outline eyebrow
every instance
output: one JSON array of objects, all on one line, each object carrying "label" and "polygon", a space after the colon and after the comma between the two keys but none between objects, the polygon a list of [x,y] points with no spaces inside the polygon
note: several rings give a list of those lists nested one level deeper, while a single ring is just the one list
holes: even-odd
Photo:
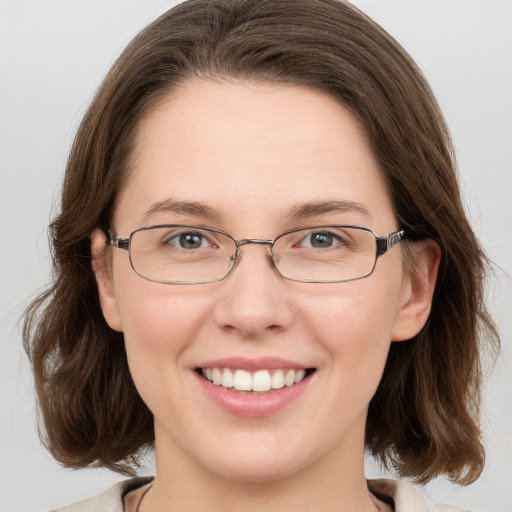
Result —
[{"label": "eyebrow", "polygon": [[202,203],[195,201],[187,201],[177,200],[170,198],[163,201],[157,202],[151,205],[144,213],[143,219],[147,219],[153,215],[159,213],[175,213],[185,215],[191,215],[197,217],[202,217],[206,219],[218,219],[222,216],[219,211]]},{"label": "eyebrow", "polygon": [[315,201],[298,204],[291,208],[285,217],[288,222],[296,221],[306,217],[313,217],[331,213],[354,213],[361,214],[367,217],[371,217],[371,216],[367,209],[361,204],[353,201],[337,200],[331,201]]},{"label": "eyebrow", "polygon": [[[361,204],[356,202],[343,200],[334,200],[330,201],[313,201],[302,203],[295,205],[285,214],[285,222],[292,222],[300,220],[304,218],[319,216],[331,213],[355,213],[363,215],[367,217],[371,217],[367,209]],[[185,215],[190,215],[210,220],[218,220],[223,216],[218,210],[200,202],[194,201],[190,201],[176,200],[172,198],[154,203],[144,213],[143,218],[146,220],[153,215],[159,213],[175,213]]]}]

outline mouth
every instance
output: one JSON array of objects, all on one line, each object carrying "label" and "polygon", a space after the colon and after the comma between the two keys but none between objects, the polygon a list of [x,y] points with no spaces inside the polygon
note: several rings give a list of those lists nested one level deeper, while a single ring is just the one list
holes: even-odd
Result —
[{"label": "mouth", "polygon": [[285,359],[272,357],[263,357],[250,359],[238,357],[229,357],[201,363],[193,369],[201,388],[212,401],[230,414],[239,417],[249,419],[258,419],[265,418],[289,409],[292,403],[301,403],[299,397],[304,396],[307,389],[315,389],[314,382],[317,368],[304,366],[300,363]]},{"label": "mouth", "polygon": [[302,382],[302,381],[317,370],[315,368],[279,369],[261,369],[252,372],[244,369],[240,369],[223,367],[208,367],[206,368],[197,368],[196,371],[200,376],[214,385],[221,387],[234,393],[253,394],[263,394],[284,388],[290,388]]}]

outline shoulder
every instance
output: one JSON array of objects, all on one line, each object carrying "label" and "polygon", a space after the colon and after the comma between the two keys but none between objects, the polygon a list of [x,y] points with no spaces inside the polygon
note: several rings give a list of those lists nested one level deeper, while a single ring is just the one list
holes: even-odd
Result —
[{"label": "shoulder", "polygon": [[[404,481],[385,479],[368,480],[369,489],[379,498],[391,500],[394,505],[395,512],[463,512],[463,510],[452,506],[434,503],[421,493],[419,489],[408,482]],[[69,506],[57,509],[51,512],[123,512],[123,498],[128,493],[151,482],[152,477],[138,477],[120,482],[96,497],[86,499]]]},{"label": "shoulder", "polygon": [[417,487],[406,481],[386,479],[378,479],[374,480],[368,480],[368,485],[371,491],[379,497],[391,499],[394,505],[395,512],[463,512],[463,509],[444,504],[437,504],[428,499]]},{"label": "shoulder", "polygon": [[98,496],[86,499],[71,505],[57,509],[51,512],[123,512],[124,508],[123,503],[123,499],[126,494],[150,482],[153,478],[149,477],[137,477],[131,479],[119,482]]}]

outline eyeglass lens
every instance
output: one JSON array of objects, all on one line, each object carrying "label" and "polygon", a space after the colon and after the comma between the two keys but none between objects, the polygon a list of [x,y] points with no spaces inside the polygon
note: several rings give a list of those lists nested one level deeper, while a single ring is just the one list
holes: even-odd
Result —
[{"label": "eyeglass lens", "polygon": [[[227,276],[236,262],[239,249],[235,240],[225,233],[211,229],[188,226],[156,226],[148,228],[143,228],[132,233],[130,244],[130,257],[133,268],[141,276],[152,281],[175,283],[194,283],[218,281]],[[338,226],[327,226],[295,230],[281,235],[275,240],[271,249],[274,263],[279,273],[289,279],[301,281],[324,282],[332,282],[358,279],[371,273],[375,265],[376,257],[376,244],[375,235],[365,228]]]}]

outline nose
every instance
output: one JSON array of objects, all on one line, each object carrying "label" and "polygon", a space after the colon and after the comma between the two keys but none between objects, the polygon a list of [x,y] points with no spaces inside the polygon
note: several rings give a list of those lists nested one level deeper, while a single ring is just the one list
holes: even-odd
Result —
[{"label": "nose", "polygon": [[246,338],[256,338],[283,331],[293,323],[293,307],[288,290],[290,286],[278,273],[273,266],[268,245],[264,244],[255,245],[243,244],[242,252],[230,276],[219,284],[222,288],[215,306],[215,322],[225,331],[236,332]]}]

